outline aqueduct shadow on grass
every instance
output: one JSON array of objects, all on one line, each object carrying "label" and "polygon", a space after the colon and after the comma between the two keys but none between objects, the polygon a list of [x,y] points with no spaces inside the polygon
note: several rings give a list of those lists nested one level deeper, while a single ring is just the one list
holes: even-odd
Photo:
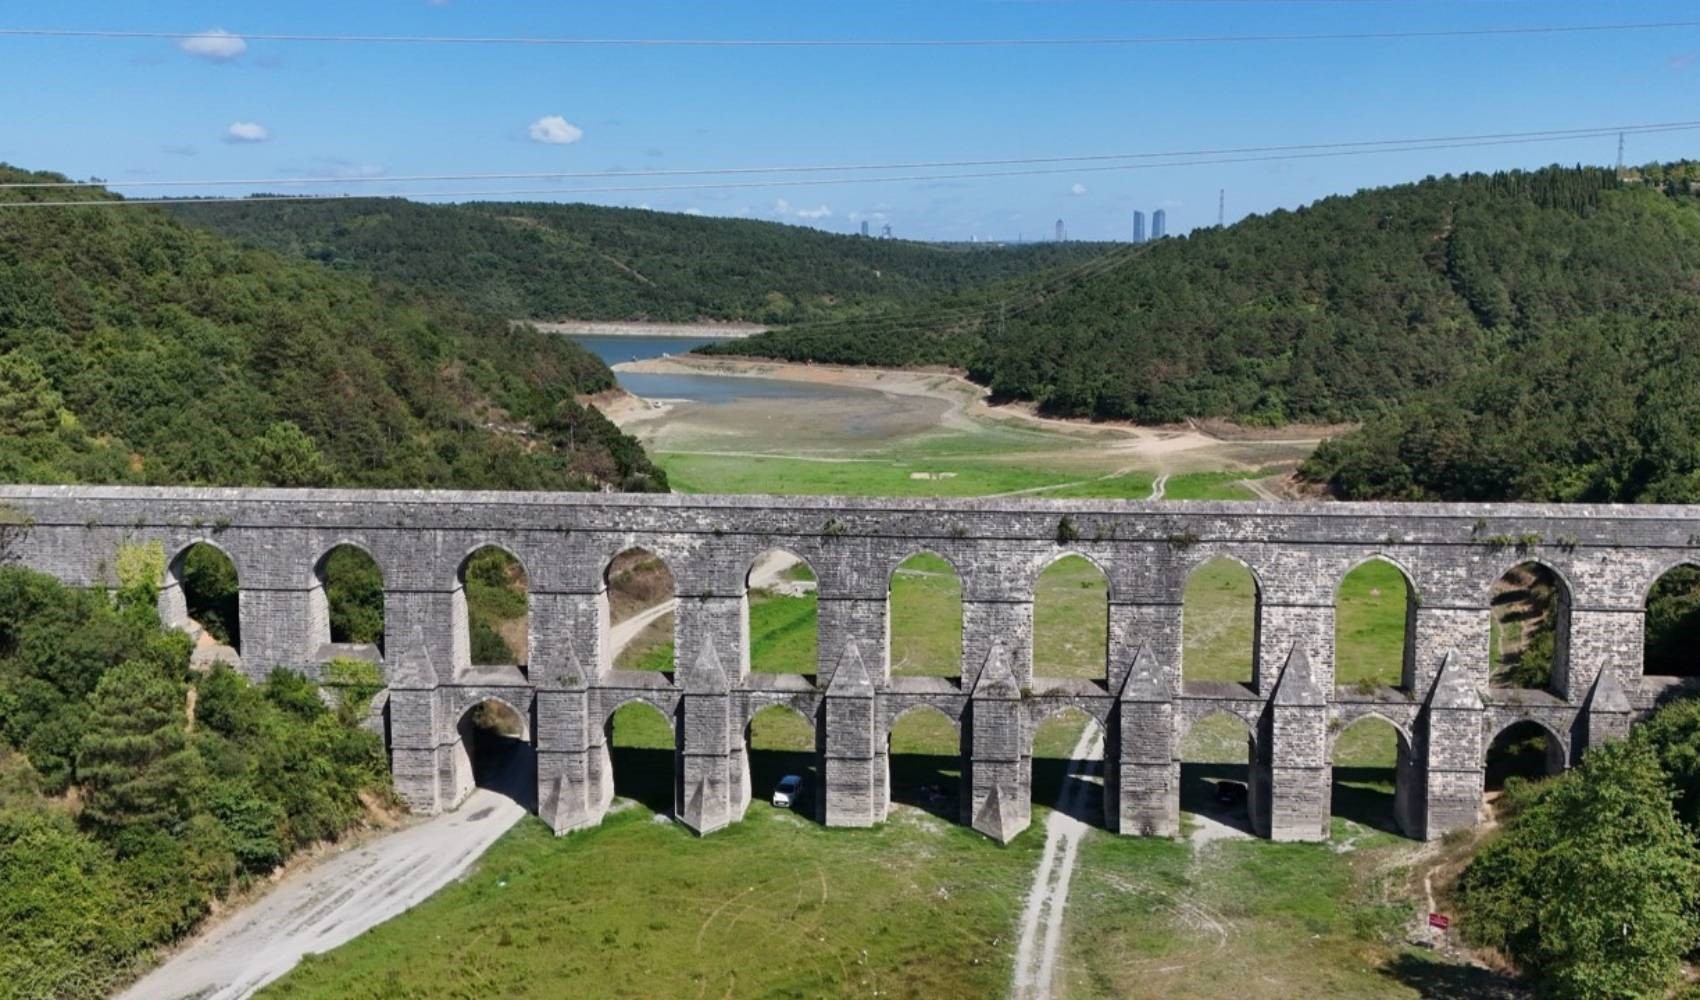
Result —
[{"label": "aqueduct shadow on grass", "polygon": [[[1102,824],[1123,834],[1175,834],[1182,805],[1225,779],[1245,783],[1244,822],[1258,834],[1288,841],[1326,838],[1332,814],[1426,839],[1475,822],[1495,737],[1521,722],[1539,728],[1542,767],[1568,767],[1599,742],[1621,735],[1658,702],[1697,684],[1671,649],[1655,650],[1644,671],[1644,626],[1650,615],[1700,620],[1655,584],[1669,572],[1693,572],[1700,507],[1652,506],[1047,502],[400,492],[3,487],[0,502],[30,521],[15,557],[75,584],[109,585],[121,544],[158,541],[169,559],[161,606],[170,622],[190,626],[187,548],[205,542],[228,557],[244,671],[257,678],[280,666],[315,674],[333,656],[360,655],[379,661],[387,686],[374,709],[386,728],[396,786],[418,812],[453,808],[477,781],[491,745],[462,725],[475,706],[499,702],[525,723],[521,741],[533,757],[536,810],[558,832],[598,823],[618,791],[642,798],[702,834],[738,821],[775,769],[814,767],[818,818],[833,827],[878,824],[895,801],[911,801],[1005,841],[1027,827],[1035,794],[1035,737],[1045,719],[1074,708],[1103,729]],[[1250,665],[1249,678],[1183,678],[1185,588],[1225,557],[1254,581],[1231,628]],[[491,545],[510,555],[525,577],[525,651],[493,671],[470,662],[469,556]],[[752,669],[751,566],[777,548],[808,568],[786,578],[813,601],[812,644],[790,645],[780,673]],[[1520,687],[1492,683],[1509,644],[1527,649],[1536,636],[1508,631],[1516,613],[1548,608],[1546,675]],[[1217,716],[1243,731],[1243,755],[1183,765],[1185,736]],[[1397,686],[1387,663],[1365,672],[1348,638],[1358,627],[1401,630]],[[1055,617],[1034,611],[1054,565],[1081,570],[1073,589],[1098,603]],[[893,604],[920,598],[944,640],[922,647],[903,626],[904,656],[892,657]],[[932,719],[956,754],[916,760],[901,735],[914,719]],[[614,646],[622,623],[663,605],[637,665]],[[1392,728],[1378,764],[1342,758],[1361,724]],[[776,706],[809,746],[765,746],[762,711]],[[648,713],[649,744],[615,748],[610,734],[629,712]],[[1398,573],[1366,588],[1345,580],[1372,561]],[[936,593],[903,590],[908,579],[939,582]],[[1545,567],[1555,583],[1541,584],[1527,566]]]}]

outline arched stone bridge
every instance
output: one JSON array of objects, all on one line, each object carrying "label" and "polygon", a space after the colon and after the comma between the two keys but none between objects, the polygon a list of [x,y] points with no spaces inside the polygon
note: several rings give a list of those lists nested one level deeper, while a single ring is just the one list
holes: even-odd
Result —
[{"label": "arched stone bridge", "polygon": [[[115,552],[123,542],[160,541],[171,558],[200,541],[229,555],[241,580],[242,661],[253,676],[280,665],[312,672],[334,654],[317,563],[336,544],[355,544],[373,555],[385,581],[386,734],[397,788],[422,813],[450,808],[470,791],[471,772],[457,725],[471,705],[496,697],[528,717],[537,760],[539,814],[559,833],[599,822],[613,796],[606,724],[620,704],[643,699],[676,721],[676,816],[701,834],[739,820],[751,798],[745,735],[751,715],[768,704],[788,704],[816,722],[825,823],[846,827],[880,823],[889,807],[888,731],[902,711],[928,704],[955,720],[961,732],[964,822],[1003,841],[1029,824],[1032,733],[1051,713],[1077,706],[1105,726],[1107,827],[1126,834],[1172,834],[1178,830],[1180,740],[1193,721],[1226,710],[1250,729],[1251,814],[1259,832],[1277,839],[1312,840],[1327,836],[1333,734],[1357,718],[1377,714],[1401,732],[1395,811],[1409,835],[1430,838],[1475,822],[1490,739],[1516,721],[1540,722],[1566,765],[1598,742],[1618,735],[1681,683],[1642,677],[1643,609],[1649,586],[1670,567],[1700,560],[1700,507],[1628,506],[888,500],[654,495],[0,487],[0,505],[29,519],[12,557],[78,585],[111,584]],[[1030,669],[1034,583],[1043,568],[1068,552],[1093,560],[1109,578],[1108,683],[1044,679]],[[1251,685],[1181,683],[1182,588],[1191,569],[1220,554],[1245,563],[1260,588]],[[1378,556],[1401,568],[1413,589],[1402,685],[1371,691],[1334,686],[1335,592],[1352,567]],[[887,656],[889,579],[904,558],[926,550],[950,561],[963,579],[962,679],[891,677]],[[815,676],[750,674],[746,649],[746,573],[758,554],[779,546],[808,560],[819,580],[819,661]],[[1488,687],[1491,585],[1511,566],[1544,562],[1564,583],[1551,690],[1505,692]],[[615,555],[636,545],[664,559],[677,580],[676,675],[611,669],[605,570]],[[531,591],[528,670],[472,668],[460,566],[471,551],[498,545],[522,561]],[[160,602],[169,620],[183,620],[182,599],[170,574]]]}]

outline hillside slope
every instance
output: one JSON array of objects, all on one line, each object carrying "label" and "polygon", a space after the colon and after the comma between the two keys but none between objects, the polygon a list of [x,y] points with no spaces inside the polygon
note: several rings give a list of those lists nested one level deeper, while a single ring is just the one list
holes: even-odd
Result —
[{"label": "hillside slope", "polygon": [[[576,345],[397,286],[329,271],[188,227],[158,209],[139,207],[18,207],[37,191],[0,192],[0,480],[37,481],[568,489],[613,485],[641,489],[665,484],[634,442],[574,397],[614,386],[603,362]],[[55,178],[0,166],[0,179]],[[94,201],[111,197],[92,188],[70,196]]]},{"label": "hillside slope", "polygon": [[1620,182],[1611,170],[1551,168],[1539,171],[1443,178],[1340,197],[1156,244],[1105,269],[1016,300],[1003,311],[952,317],[950,333],[889,322],[802,325],[738,343],[732,350],[794,359],[958,363],[1001,397],[1037,400],[1049,413],[1159,423],[1214,416],[1254,424],[1365,421],[1365,429],[1324,446],[1307,470],[1345,497],[1607,500],[1700,499],[1700,365],[1700,204],[1688,191]]},{"label": "hillside slope", "polygon": [[579,204],[481,202],[433,205],[390,198],[316,202],[263,202],[171,207],[183,220],[248,242],[341,269],[363,271],[454,296],[481,310],[526,319],[792,322],[819,315],[885,308],[1098,256],[1106,249],[1101,244],[945,245],[844,236],[791,225]]}]

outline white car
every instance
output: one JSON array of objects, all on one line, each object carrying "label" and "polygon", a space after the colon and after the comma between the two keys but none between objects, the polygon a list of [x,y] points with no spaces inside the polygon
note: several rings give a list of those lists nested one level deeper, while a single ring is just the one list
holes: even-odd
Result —
[{"label": "white car", "polygon": [[777,784],[772,796],[772,805],[777,808],[791,808],[800,797],[803,789],[804,781],[803,777],[799,775],[785,775]]}]

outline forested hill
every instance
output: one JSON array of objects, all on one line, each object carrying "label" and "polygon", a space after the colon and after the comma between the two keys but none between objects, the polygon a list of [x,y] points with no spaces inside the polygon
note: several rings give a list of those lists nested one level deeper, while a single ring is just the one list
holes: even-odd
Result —
[{"label": "forested hill", "polygon": [[[614,386],[603,362],[566,339],[513,328],[500,316],[475,314],[450,301],[360,276],[342,275],[184,225],[158,208],[110,206],[18,207],[23,200],[111,200],[103,190],[0,191],[0,481],[569,489],[620,486],[637,489],[665,487],[635,442],[574,397]],[[61,180],[0,165],[0,180]]]},{"label": "forested hill", "polygon": [[222,234],[342,270],[364,271],[455,296],[476,308],[519,319],[796,322],[813,317],[897,306],[1098,256],[1108,248],[1104,244],[1052,243],[999,247],[981,244],[936,244],[836,235],[794,225],[576,204],[490,203],[432,205],[391,198],[314,202],[263,202],[172,206],[179,218]]},{"label": "forested hill", "polygon": [[776,331],[724,349],[796,359],[959,364],[1000,396],[1036,400],[1052,413],[1159,423],[1216,416],[1254,424],[1363,421],[1366,427],[1323,447],[1306,470],[1345,497],[1601,500],[1700,500],[1700,205],[1687,186],[1623,182],[1609,170],[1551,168],[1539,171],[1442,178],[1344,196],[1155,244],[1105,270],[1023,295],[969,317],[947,313],[948,324],[828,323]]}]

